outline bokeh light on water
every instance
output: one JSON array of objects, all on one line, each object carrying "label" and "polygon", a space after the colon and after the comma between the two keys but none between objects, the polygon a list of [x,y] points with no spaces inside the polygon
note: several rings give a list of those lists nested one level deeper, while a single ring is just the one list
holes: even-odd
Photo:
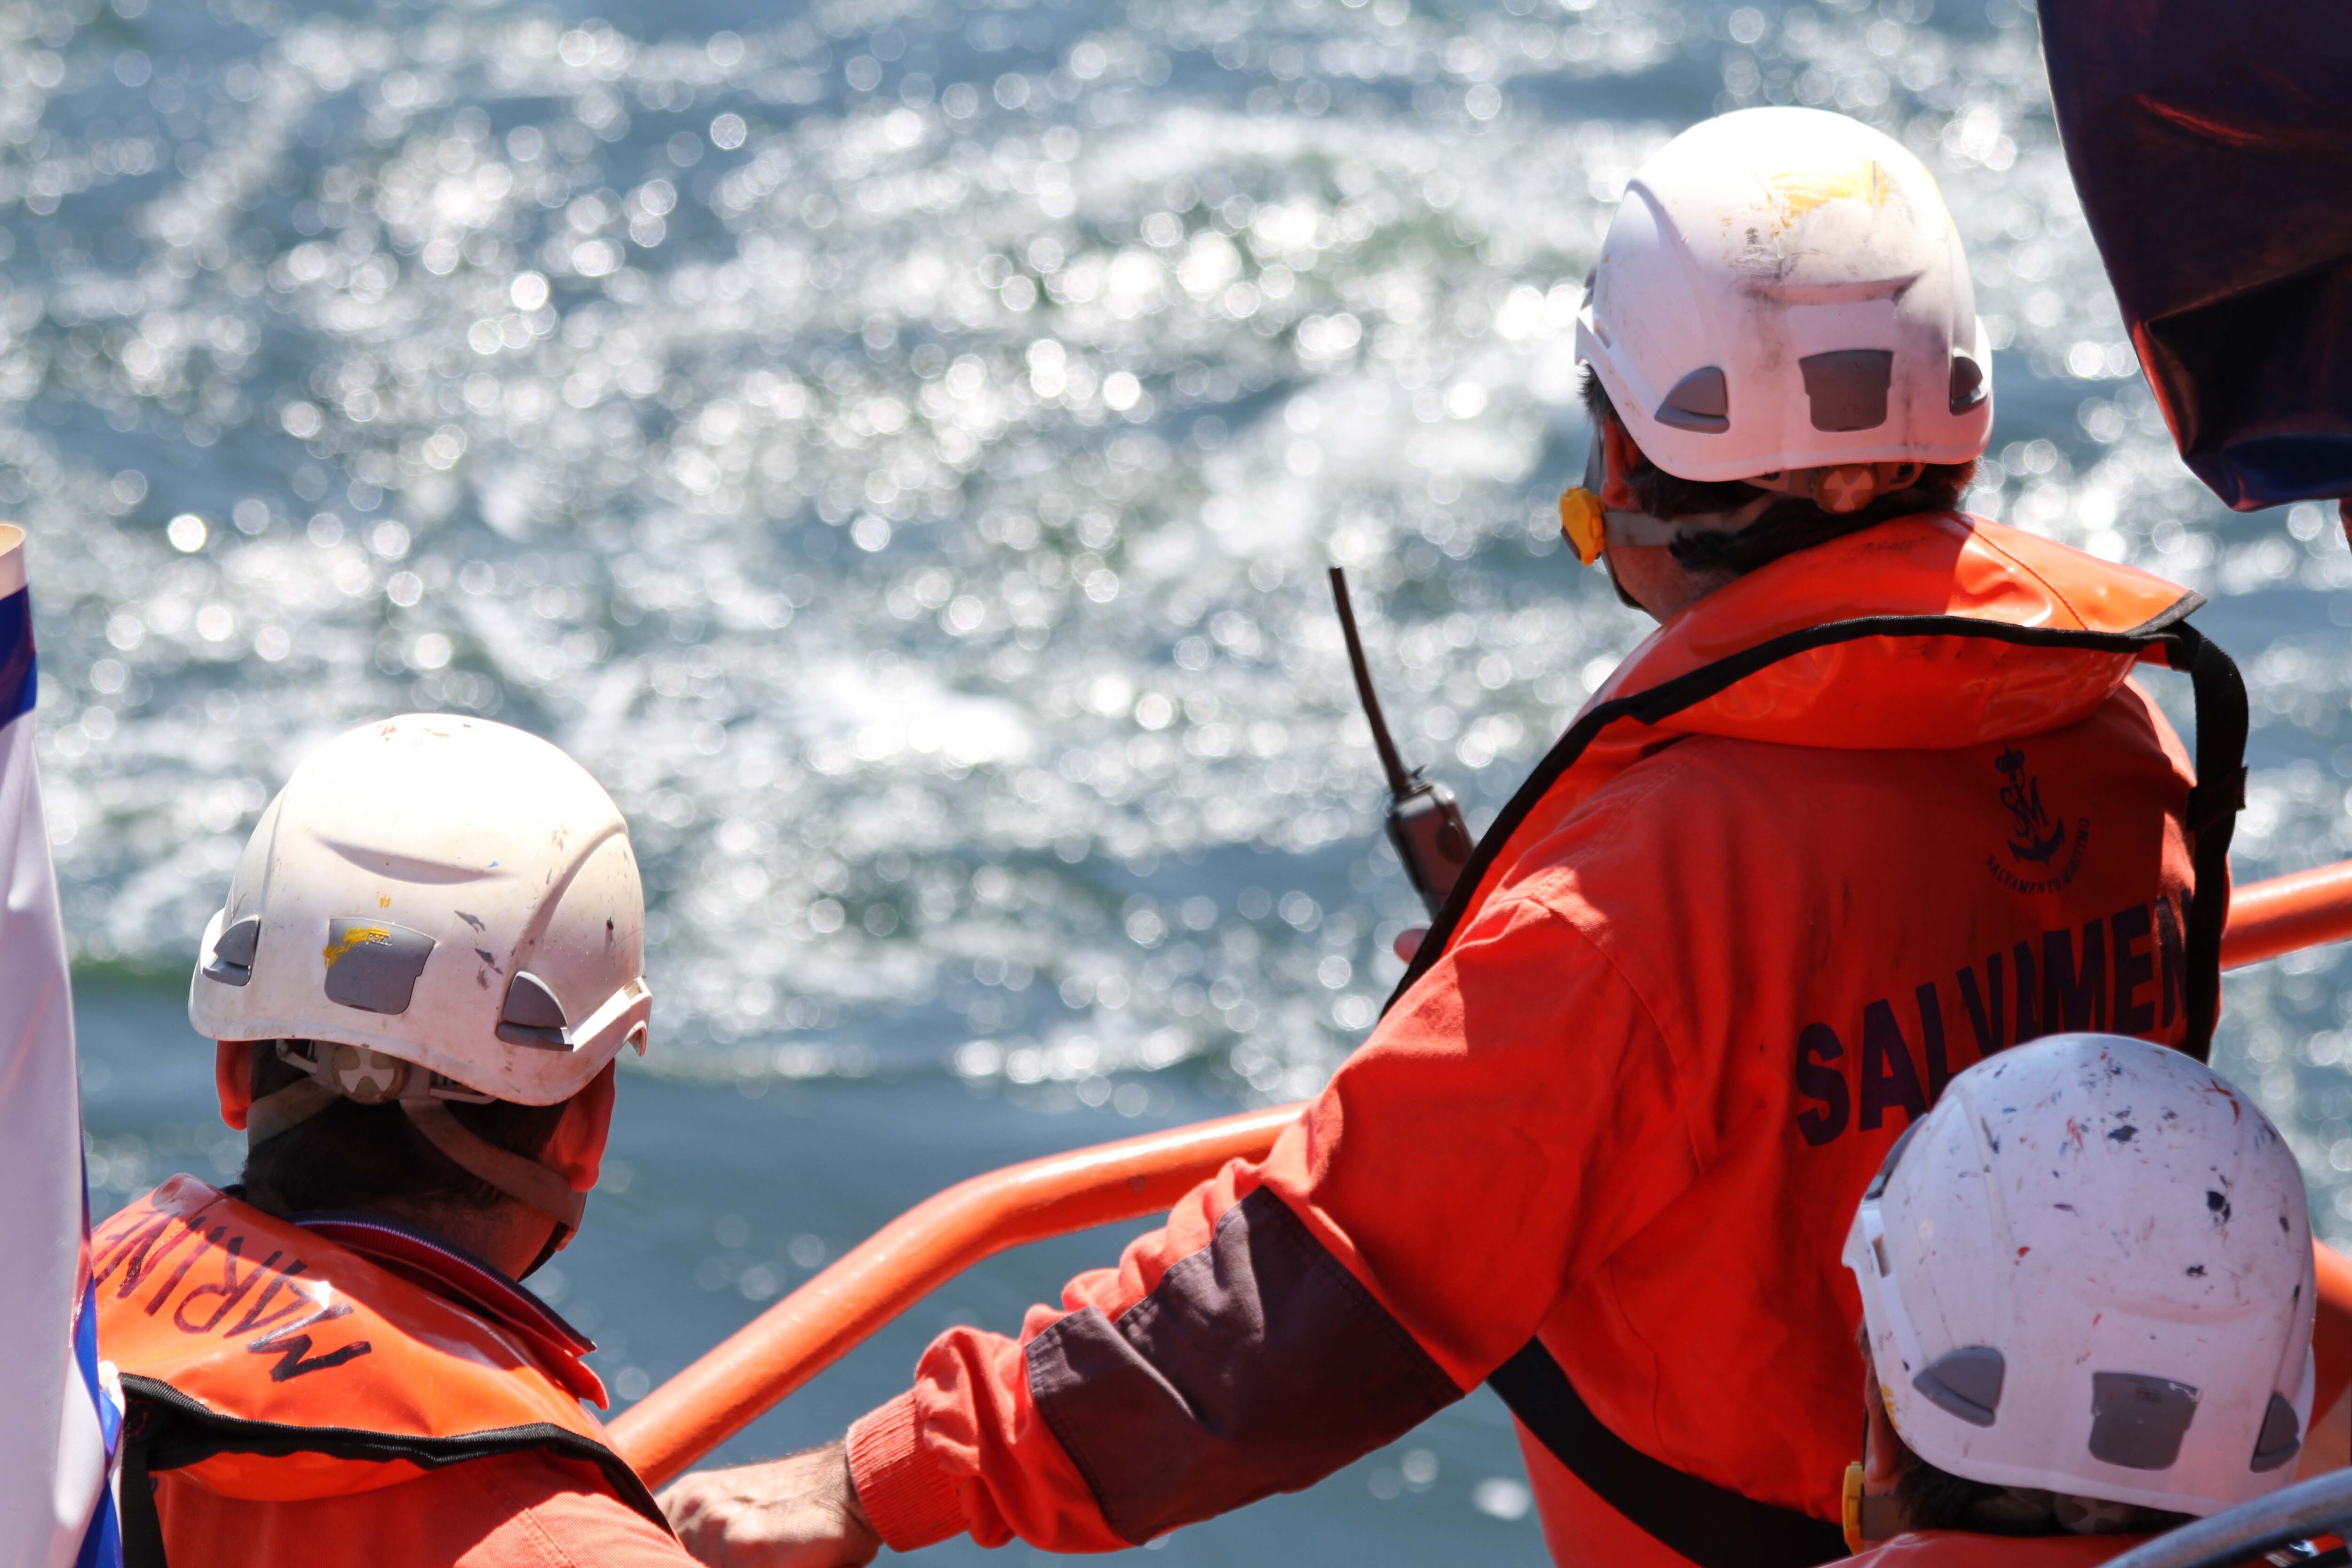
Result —
[{"label": "bokeh light on water", "polygon": [[[1643,626],[1557,549],[1551,499],[1582,458],[1570,347],[1580,282],[1628,172],[1677,127],[1721,107],[1789,101],[1834,106],[1887,128],[1935,170],[1965,230],[1995,348],[2000,426],[1972,506],[2196,585],[2254,688],[2256,777],[2237,862],[2243,878],[2347,855],[2347,555],[2316,507],[2232,519],[2185,476],[2141,384],[2054,144],[2031,16],[2007,0],[1739,7],[1641,0],[946,5],[405,7],[21,0],[0,7],[0,502],[31,526],[43,655],[42,758],[74,937],[85,959],[181,965],[257,811],[307,746],[366,716],[418,707],[496,716],[559,740],[609,784],[634,824],[655,893],[652,956],[666,1071],[753,1081],[946,1070],[1034,1100],[1143,1110],[1180,1080],[1270,1098],[1308,1091],[1371,1021],[1413,903],[1377,834],[1378,773],[1347,682],[1320,567],[1349,564],[1405,748],[1490,813]],[[2295,1131],[2326,1229],[2352,1235],[2347,994],[2327,952],[2233,981],[2221,1061]]]}]

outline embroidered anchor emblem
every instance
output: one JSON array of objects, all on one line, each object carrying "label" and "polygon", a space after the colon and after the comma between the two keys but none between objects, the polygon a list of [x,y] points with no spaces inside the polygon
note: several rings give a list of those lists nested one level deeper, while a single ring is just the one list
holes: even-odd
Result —
[{"label": "embroidered anchor emblem", "polygon": [[2048,865],[2065,842],[2065,825],[2052,823],[2041,801],[2038,780],[2026,777],[2022,751],[2011,747],[1996,759],[1996,765],[2009,779],[2000,794],[2002,804],[2011,813],[2017,837],[2009,840],[2009,849],[2019,860]]}]

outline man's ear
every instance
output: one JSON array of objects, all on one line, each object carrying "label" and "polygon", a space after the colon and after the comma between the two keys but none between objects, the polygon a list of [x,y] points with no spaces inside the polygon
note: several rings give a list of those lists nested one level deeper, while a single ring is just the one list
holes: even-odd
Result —
[{"label": "man's ear", "polygon": [[616,1064],[609,1062],[596,1079],[566,1103],[564,1113],[539,1162],[563,1175],[572,1191],[585,1193],[596,1185],[608,1137],[616,1089]]},{"label": "man's ear", "polygon": [[1638,510],[1638,503],[1627,478],[1643,458],[1639,447],[1619,421],[1612,416],[1602,416],[1602,438],[1606,469],[1599,497],[1606,510],[1624,511]]},{"label": "man's ear", "polygon": [[1865,1424],[1864,1470],[1866,1485],[1874,1491],[1891,1490],[1901,1479],[1906,1449],[1887,1413],[1874,1366],[1866,1360],[1864,1384]]},{"label": "man's ear", "polygon": [[215,1068],[215,1086],[222,1119],[230,1129],[243,1131],[247,1126],[248,1110],[252,1102],[252,1053],[257,1042],[250,1041],[216,1041]]}]

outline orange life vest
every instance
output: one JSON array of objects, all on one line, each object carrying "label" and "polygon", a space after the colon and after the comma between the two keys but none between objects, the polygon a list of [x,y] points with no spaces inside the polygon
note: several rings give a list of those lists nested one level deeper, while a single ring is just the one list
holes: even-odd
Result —
[{"label": "orange life vest", "polygon": [[[2143,962],[2180,994],[2187,1048],[2203,1059],[2218,1007],[2220,936],[2227,904],[2227,844],[2243,782],[2244,692],[2230,662],[2184,622],[2202,599],[2174,584],[1981,519],[1938,512],[1892,521],[1804,552],[1737,580],[1665,622],[1618,668],[1485,835],[1396,991],[1401,1000],[1496,896],[1552,863],[1583,805],[1643,759],[1693,735],[1846,752],[1956,752],[2065,730],[2107,705],[2137,663],[2167,664],[2190,672],[2200,705],[2198,780],[2186,811],[2197,874],[2184,921],[2156,900]],[[1539,1337],[1489,1379],[1541,1450],[1529,1454],[1531,1470],[1557,1458],[1544,1500],[1587,1517],[1597,1500],[1692,1563],[1785,1568],[1843,1554],[1836,1528],[1782,1506],[1768,1506],[1673,1468],[1622,1440],[1593,1414]],[[2067,887],[2083,863],[2089,821],[2040,820],[2039,787],[2016,774],[2014,863],[1987,865],[2011,894],[2036,898]],[[1846,1094],[1835,1070],[1798,1068],[1798,1081],[1828,1094],[1803,1127],[1809,1142],[1822,1142],[1846,1124]],[[2102,991],[2081,1025],[2047,1020],[2034,1031],[2109,1026]],[[1931,1047],[1926,1100],[1941,1089],[1941,1038]],[[2147,1021],[2114,1019],[2119,1033],[2158,1033],[2154,1006]],[[2170,1034],[2174,991],[2165,991],[2163,1024]]]},{"label": "orange life vest", "polygon": [[173,1470],[214,1494],[258,1501],[288,1501],[354,1494],[411,1479],[423,1471],[474,1458],[538,1448],[597,1464],[624,1500],[658,1524],[663,1514],[580,1399],[604,1399],[595,1375],[555,1339],[476,1312],[304,1227],[272,1216],[181,1174],[108,1220],[92,1239],[100,1353],[119,1368],[128,1403],[127,1440],[148,1471]]},{"label": "orange life vest", "polygon": [[[2203,643],[2184,621],[2204,600],[2175,584],[1979,518],[1945,512],[1896,520],[1824,544],[1733,582],[1663,624],[1621,664],[1483,838],[1453,897],[1396,988],[1399,995],[1437,960],[1446,942],[1572,810],[1667,739],[1705,734],[1840,750],[1953,750],[2015,736],[2021,712],[2046,731],[2088,717],[2141,662],[2186,664],[2183,650]],[[1928,672],[1941,689],[1981,694],[1969,722],[1956,723],[1953,703],[1910,707],[1903,700]]]},{"label": "orange life vest", "polygon": [[[1548,1366],[1566,1423],[1516,1403],[1546,1535],[1560,1563],[1773,1568],[1843,1558],[1839,1479],[1860,1437],[1859,1297],[1838,1256],[1856,1203],[1889,1146],[1969,1062],[2056,1029],[2105,1028],[2189,1045],[2215,988],[2200,914],[2219,911],[2243,689],[2182,620],[2198,601],[2178,586],[1990,523],[1942,513],[1891,521],[1760,567],[1670,619],[1577,720],[1485,837],[1387,1016],[1262,1162],[1235,1162],[1176,1202],[1163,1225],[1024,1317],[1020,1340],[950,1328],[924,1353],[914,1388],[853,1426],[849,1458],[861,1504],[892,1549],[908,1552],[959,1532],[1057,1552],[1111,1550],[1326,1476],[1334,1465],[1389,1443],[1479,1380]],[[2200,694],[2198,782],[2160,714],[2126,677],[2149,658],[2187,667]]]}]

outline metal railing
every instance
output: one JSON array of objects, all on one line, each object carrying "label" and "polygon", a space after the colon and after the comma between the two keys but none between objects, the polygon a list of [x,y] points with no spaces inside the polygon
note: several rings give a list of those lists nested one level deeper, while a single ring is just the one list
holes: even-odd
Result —
[{"label": "metal railing", "polygon": [[[883,1228],[614,1420],[610,1432],[622,1453],[651,1486],[661,1486],[801,1387],[941,1284],[989,1257],[1030,1242],[1164,1212],[1186,1191],[1234,1158],[1261,1158],[1301,1109],[1294,1103],[1076,1151],[973,1177],[923,1202]],[[2236,889],[2223,941],[2223,966],[2241,967],[2295,950],[2352,937],[2352,860]],[[2352,1265],[2329,1252],[2323,1256],[2322,1301],[2352,1324]]]},{"label": "metal railing", "polygon": [[2352,1470],[2338,1470],[2314,1477],[2294,1486],[2180,1527],[2109,1561],[2108,1568],[2222,1568],[2311,1538],[2352,1531]]}]

